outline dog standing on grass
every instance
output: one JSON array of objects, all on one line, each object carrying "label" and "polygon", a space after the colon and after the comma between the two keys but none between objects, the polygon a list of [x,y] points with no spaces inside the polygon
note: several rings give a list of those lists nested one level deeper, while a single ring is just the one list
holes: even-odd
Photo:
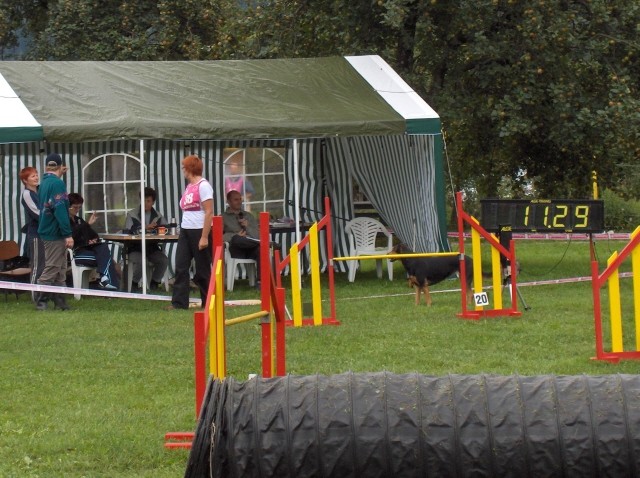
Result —
[{"label": "dog standing on grass", "polygon": [[[429,291],[429,286],[439,283],[454,274],[460,272],[460,266],[459,255],[448,255],[444,256],[412,257],[399,259],[408,274],[409,287],[416,287],[415,304],[419,306],[420,300],[420,294],[423,293],[425,297],[425,303],[431,307],[432,303]],[[471,258],[465,255],[464,257],[465,265],[465,278],[467,290],[467,301],[471,303],[472,296],[473,264]],[[404,244],[400,243],[393,247],[389,254],[412,254],[413,252]]]}]

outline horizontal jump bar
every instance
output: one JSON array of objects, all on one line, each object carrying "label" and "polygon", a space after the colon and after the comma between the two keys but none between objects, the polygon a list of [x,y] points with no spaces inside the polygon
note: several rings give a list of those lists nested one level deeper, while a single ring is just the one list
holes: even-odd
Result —
[{"label": "horizontal jump bar", "polygon": [[370,255],[354,256],[334,257],[333,260],[338,261],[356,260],[381,259],[400,259],[404,258],[427,257],[452,256],[456,256],[460,254],[459,252],[450,252],[446,253],[421,253],[399,254],[390,254]]},{"label": "horizontal jump bar", "polygon": [[225,320],[225,325],[231,325],[248,321],[258,318],[264,317],[269,315],[268,311],[261,310],[252,314],[249,314],[232,319]]}]

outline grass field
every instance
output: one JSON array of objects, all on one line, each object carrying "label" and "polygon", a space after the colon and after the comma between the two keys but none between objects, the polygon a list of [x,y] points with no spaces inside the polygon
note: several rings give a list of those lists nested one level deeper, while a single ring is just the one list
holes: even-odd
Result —
[{"label": "grass field", "polygon": [[[195,425],[193,371],[193,313],[188,311],[165,312],[162,302],[95,298],[71,299],[72,312],[36,312],[26,296],[0,298],[0,477],[115,477],[182,477],[189,452],[163,449],[163,436],[168,431],[192,431]],[[460,305],[459,282],[451,279],[432,288],[434,305],[415,307],[399,262],[395,266],[396,281],[378,280],[369,262],[350,285],[344,273],[336,276],[337,313],[341,326],[287,328],[287,372],[301,374],[381,371],[422,373],[431,375],[492,373],[499,374],[586,374],[639,373],[640,362],[630,361],[613,364],[589,360],[595,354],[591,282],[531,286],[521,285],[520,290],[530,309],[519,318],[499,318],[471,321],[456,318]],[[590,275],[589,250],[587,242],[517,241],[517,254],[521,264],[520,283]],[[228,373],[240,380],[260,371],[260,328],[253,321],[228,328]],[[633,349],[631,279],[622,279],[625,347]],[[612,251],[621,248],[625,243],[596,243],[597,258],[602,266]],[[257,298],[258,293],[239,280],[228,299]],[[228,308],[227,318],[255,311],[252,307]]]}]

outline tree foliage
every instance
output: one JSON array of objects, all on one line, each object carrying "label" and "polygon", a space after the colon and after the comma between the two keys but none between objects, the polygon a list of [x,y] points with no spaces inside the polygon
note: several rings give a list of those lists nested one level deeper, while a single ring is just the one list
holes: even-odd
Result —
[{"label": "tree foliage", "polygon": [[600,177],[615,182],[615,164],[640,154],[638,103],[636,45],[629,42],[640,19],[638,7],[632,2],[586,2],[542,1],[534,2],[460,1],[456,12],[448,4],[428,11],[424,49],[440,44],[434,51],[446,52],[446,56],[426,57],[426,70],[437,73],[437,82],[428,86],[437,111],[448,113],[442,116],[445,130],[449,130],[458,170],[472,165],[479,189],[489,196],[493,194],[502,174],[516,177],[519,171],[526,170],[542,194],[575,197],[588,195],[590,170],[599,170]]},{"label": "tree foliage", "polygon": [[628,175],[640,158],[640,113],[638,43],[640,4],[635,0],[534,0],[526,2],[511,0],[283,0],[279,1],[187,0],[136,1],[110,0],[95,2],[87,0],[0,0],[0,46],[11,46],[19,27],[34,40],[27,59],[116,60],[239,59],[368,54],[381,54],[438,112],[442,119],[454,188],[474,187],[483,196],[493,196],[504,190],[505,177],[513,182],[532,181],[541,196],[583,197],[589,195],[591,171],[595,169],[602,184],[628,197],[639,196],[637,173]]},{"label": "tree foliage", "polygon": [[90,0],[64,0],[35,2],[31,0],[0,0],[0,19],[6,19],[8,33],[0,28],[0,44],[6,47],[16,43],[15,28],[21,26],[32,41],[33,47],[25,54],[25,59],[38,60],[194,60],[211,58],[212,46],[220,42],[220,27],[230,11],[235,13],[235,2],[230,1],[168,0],[155,1],[107,0],[97,2]]}]

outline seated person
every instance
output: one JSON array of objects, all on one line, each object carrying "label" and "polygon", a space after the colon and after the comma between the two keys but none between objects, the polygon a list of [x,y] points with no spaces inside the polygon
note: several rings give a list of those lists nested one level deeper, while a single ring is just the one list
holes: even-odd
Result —
[{"label": "seated person", "polygon": [[99,284],[101,288],[109,290],[118,290],[120,283],[119,271],[116,262],[112,259],[110,250],[108,245],[100,240],[100,238],[96,231],[90,226],[96,222],[97,218],[94,212],[87,222],[78,215],[84,201],[81,195],[76,193],[68,194],[70,219],[74,244],[74,257],[77,264],[92,267],[96,267],[97,271],[100,275],[100,280]]},{"label": "seated person", "polygon": [[259,230],[258,223],[251,213],[242,209],[242,203],[243,199],[241,193],[235,190],[230,190],[226,195],[228,206],[223,215],[223,240],[229,243],[229,250],[231,257],[255,260],[257,265],[256,269],[257,273],[258,283],[260,276],[260,253]]},{"label": "seated person", "polygon": [[[168,258],[162,249],[162,246],[156,242],[146,242],[146,260],[152,264],[152,271],[149,289],[156,289],[162,281],[168,266]],[[146,231],[149,232],[159,225],[165,225],[166,223],[163,217],[153,206],[157,197],[157,193],[153,188],[145,187],[144,192],[145,199],[144,206],[144,220]],[[139,284],[142,278],[142,244],[132,244],[129,249],[128,260],[133,274],[132,279],[134,285]],[[140,232],[142,221],[142,214],[141,207],[128,212],[125,223],[125,232],[136,234]]]}]

